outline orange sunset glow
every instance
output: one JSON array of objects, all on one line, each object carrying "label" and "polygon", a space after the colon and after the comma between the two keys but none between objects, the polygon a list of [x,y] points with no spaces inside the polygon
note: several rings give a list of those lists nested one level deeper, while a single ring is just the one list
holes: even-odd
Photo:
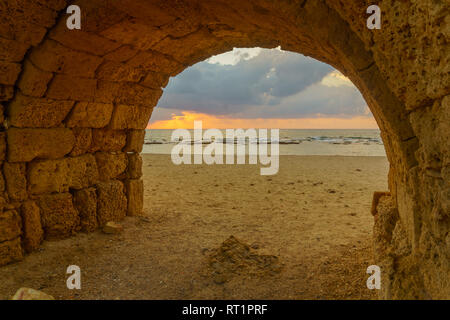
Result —
[{"label": "orange sunset glow", "polygon": [[319,118],[298,118],[288,119],[280,118],[262,119],[264,118],[248,119],[232,118],[222,117],[189,111],[181,111],[182,115],[178,115],[172,114],[172,119],[156,121],[148,125],[147,129],[193,129],[194,121],[202,121],[203,128],[215,128],[219,129],[236,128],[268,128],[291,129],[378,129],[375,119],[371,117],[333,118],[317,117]]}]

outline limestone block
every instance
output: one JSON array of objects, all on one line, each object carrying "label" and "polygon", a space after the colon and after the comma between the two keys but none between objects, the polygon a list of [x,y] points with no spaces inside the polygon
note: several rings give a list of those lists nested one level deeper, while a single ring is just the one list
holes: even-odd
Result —
[{"label": "limestone block", "polygon": [[140,82],[144,78],[146,74],[146,70],[142,68],[136,67],[132,67],[122,63],[111,61],[107,61],[98,68],[97,73],[97,78],[106,80],[122,82],[122,81],[135,82]]},{"label": "limestone block", "polygon": [[13,127],[28,128],[47,128],[60,126],[74,104],[74,101],[58,101],[49,99],[26,96],[20,93],[18,93],[8,107],[8,111],[10,123]]},{"label": "limestone block", "polygon": [[0,161],[1,161],[5,160],[6,156],[6,133],[4,132],[0,132]]},{"label": "limestone block", "polygon": [[27,198],[27,190],[26,169],[26,165],[23,163],[11,163],[5,162],[3,166],[3,170],[5,178],[6,184],[6,189],[10,198],[17,201],[21,201]]},{"label": "limestone block", "polygon": [[95,188],[88,188],[74,192],[74,205],[79,213],[80,217],[81,230],[85,232],[91,232],[98,228],[97,213],[97,196]]},{"label": "limestone block", "polygon": [[63,128],[45,129],[24,129],[12,128],[7,131],[8,155],[8,161],[13,162],[27,162],[36,158],[51,159],[56,159],[61,158],[72,150],[75,142],[74,135],[70,129]]},{"label": "limestone block", "polygon": [[127,196],[128,209],[127,214],[129,216],[134,216],[141,215],[143,211],[143,200],[144,198],[143,193],[144,191],[143,180],[136,180],[126,180],[125,184],[126,188]]},{"label": "limestone block", "polygon": [[70,188],[78,190],[91,186],[97,183],[99,179],[99,175],[96,160],[93,154],[87,154],[77,157],[67,158],[70,181]]},{"label": "limestone block", "polygon": [[0,170],[0,194],[4,193],[6,190],[6,186],[5,179],[3,174],[3,170]]},{"label": "limestone block", "polygon": [[41,211],[41,220],[45,235],[45,239],[55,239],[68,237],[78,231],[80,223],[80,217],[73,205],[71,193],[61,193],[59,194],[53,194],[40,196],[37,201]]},{"label": "limestone block", "polygon": [[150,119],[153,109],[152,107],[134,106],[121,105],[117,105],[114,111],[111,121],[110,125],[111,129],[145,129],[147,126]]},{"label": "limestone block", "polygon": [[427,108],[416,110],[410,114],[410,121],[416,134],[419,138],[420,148],[420,156],[424,161],[423,165],[426,169],[427,167],[438,169],[450,163],[450,140],[448,137],[450,130],[450,95],[443,98],[442,101],[437,101],[431,106]]},{"label": "limestone block", "polygon": [[13,240],[21,235],[22,231],[21,232],[22,225],[21,218],[17,211],[14,210],[5,211],[0,214],[0,243],[6,241]]},{"label": "limestone block", "polygon": [[92,144],[90,150],[92,152],[100,151],[107,152],[114,152],[122,150],[126,144],[127,136],[126,132],[122,130],[98,129],[93,129],[92,134]]},{"label": "limestone block", "polygon": [[57,25],[50,31],[49,36],[50,38],[55,40],[60,43],[66,47],[71,48],[75,50],[82,50],[97,56],[102,56],[116,49],[122,45],[120,42],[115,42],[105,38],[101,37],[94,33],[86,32],[82,30],[70,30],[67,28],[65,19],[61,19]]},{"label": "limestone block", "polygon": [[149,107],[157,106],[158,101],[162,94],[162,89],[154,89],[148,88],[136,83],[126,82],[122,82],[118,88],[114,100],[115,104],[134,105]]},{"label": "limestone block", "polygon": [[145,130],[128,130],[127,135],[127,141],[126,145],[124,149],[125,152],[133,152],[138,153],[142,152],[145,136]]},{"label": "limestone block", "polygon": [[94,156],[90,154],[86,154],[86,155],[55,160],[50,160],[36,161],[29,164],[28,176],[30,192],[33,194],[38,194],[54,192],[66,192],[70,189],[82,189],[94,185],[98,180],[98,173],[96,161]]},{"label": "limestone block", "polygon": [[72,131],[75,137],[75,142],[74,147],[69,155],[74,156],[78,156],[87,153],[91,146],[92,142],[92,129],[88,128],[73,128]]},{"label": "limestone block", "polygon": [[111,104],[96,103],[84,102],[78,102],[73,109],[67,121],[67,127],[79,127],[98,128],[102,128],[108,125],[110,121],[113,109],[113,105]]},{"label": "limestone block", "polygon": [[126,215],[127,211],[127,199],[125,195],[123,183],[117,180],[106,182],[101,182],[97,184],[97,195],[98,199],[97,208],[98,221],[100,226],[104,225],[110,221],[119,221],[123,219]]},{"label": "limestone block", "polygon": [[120,175],[124,174],[127,168],[128,159],[126,153],[119,153],[115,154],[103,152],[99,152],[95,154],[99,175],[100,181],[105,181],[120,177]]},{"label": "limestone block", "polygon": [[[4,125],[5,115],[4,113],[6,109],[4,105],[0,102],[0,125]],[[1,85],[0,87],[1,89]]]},{"label": "limestone block", "polygon": [[163,88],[166,87],[169,81],[170,76],[160,72],[149,72],[146,76],[140,83],[142,85],[146,87],[157,89]]},{"label": "limestone block", "polygon": [[175,60],[170,58],[167,56],[155,51],[144,51],[139,53],[127,62],[127,65],[131,66],[136,67],[140,66],[146,70],[165,74],[174,76],[186,68],[184,66]]},{"label": "limestone block", "polygon": [[29,57],[33,64],[40,69],[49,72],[53,72],[67,74],[76,77],[82,77],[91,78],[95,76],[95,70],[101,64],[102,59],[99,57],[65,47],[57,42],[52,40],[46,40],[38,47],[32,51]]},{"label": "limestone block", "polygon": [[93,101],[95,95],[97,84],[97,80],[95,79],[77,77],[70,75],[66,75],[56,74],[53,79],[49,86],[46,96],[49,98],[59,100]]},{"label": "limestone block", "polygon": [[7,85],[14,85],[16,81],[21,70],[21,65],[17,63],[6,62],[0,60],[0,84]]},{"label": "limestone block", "polygon": [[23,69],[22,74],[18,82],[18,86],[23,93],[30,96],[38,97],[42,97],[45,93],[47,89],[48,85],[50,81],[53,77],[53,73],[44,71],[37,68],[28,60],[26,60],[23,65]]},{"label": "limestone block", "polygon": [[29,46],[19,41],[12,40],[3,38],[0,38],[0,60],[12,62],[21,62]]},{"label": "limestone block", "polygon": [[13,97],[14,93],[14,86],[2,85],[0,83],[0,101],[7,101],[9,100]]},{"label": "limestone block", "polygon": [[23,254],[21,245],[21,241],[20,237],[10,241],[0,242],[0,265],[4,265],[10,263],[22,260],[23,258]]},{"label": "limestone block", "polygon": [[122,62],[126,61],[130,59],[137,54],[137,50],[131,46],[127,45],[124,45],[119,48],[111,52],[104,56],[104,59],[108,61]]},{"label": "limestone block", "polygon": [[128,153],[127,156],[128,156],[128,160],[127,175],[129,179],[138,179],[142,177],[142,167],[143,161],[141,155],[137,153]]},{"label": "limestone block", "polygon": [[22,204],[21,213],[23,225],[23,244],[24,248],[27,252],[31,252],[38,249],[43,239],[43,231],[41,223],[40,211],[38,205],[33,201],[27,201]]},{"label": "limestone block", "polygon": [[[129,19],[121,22],[110,27],[102,32],[101,35],[109,39],[131,45],[137,49],[141,51],[145,51],[151,49],[151,47],[167,35],[156,27],[151,26],[148,24],[143,23],[137,19]],[[137,34],[141,35],[138,37],[134,36]]]}]

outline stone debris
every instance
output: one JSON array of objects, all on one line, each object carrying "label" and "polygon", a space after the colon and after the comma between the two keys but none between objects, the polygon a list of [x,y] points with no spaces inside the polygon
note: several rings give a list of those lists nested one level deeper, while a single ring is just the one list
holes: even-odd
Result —
[{"label": "stone debris", "polygon": [[29,288],[20,288],[11,299],[12,300],[54,300],[56,299],[52,296],[47,294],[41,291]]},{"label": "stone debris", "polygon": [[102,231],[107,234],[118,234],[122,232],[123,232],[123,227],[122,225],[112,221],[108,222],[107,222],[103,228]]},{"label": "stone debris", "polygon": [[253,248],[231,235],[228,239],[223,242],[219,248],[210,250],[211,253],[207,256],[207,269],[206,276],[211,277],[214,282],[218,284],[222,284],[237,276],[244,277],[254,277],[259,278],[267,276],[273,276],[281,272],[283,266],[280,262],[278,256],[268,255],[260,255]]}]

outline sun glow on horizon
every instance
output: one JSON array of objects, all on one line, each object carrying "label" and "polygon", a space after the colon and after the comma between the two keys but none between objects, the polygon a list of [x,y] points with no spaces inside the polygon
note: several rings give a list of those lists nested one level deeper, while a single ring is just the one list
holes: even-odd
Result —
[{"label": "sun glow on horizon", "polygon": [[190,111],[181,111],[181,115],[172,114],[172,119],[166,120],[159,120],[149,124],[146,129],[193,129],[194,121],[202,121],[204,129],[213,128],[219,129],[250,128],[268,128],[291,129],[378,129],[378,125],[373,117],[363,117],[359,116],[350,118],[337,118],[321,117],[319,114],[317,118],[271,118],[267,119],[263,118],[246,119],[240,118],[231,118],[212,115]]}]

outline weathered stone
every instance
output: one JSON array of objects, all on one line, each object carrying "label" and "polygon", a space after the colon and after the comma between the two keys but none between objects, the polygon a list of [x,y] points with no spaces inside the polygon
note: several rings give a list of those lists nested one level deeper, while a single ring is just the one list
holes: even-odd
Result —
[{"label": "weathered stone", "polygon": [[92,142],[92,129],[88,128],[73,128],[72,131],[75,137],[75,143],[70,155],[75,157],[84,154],[88,152],[91,146]]},{"label": "weathered stone", "polygon": [[153,110],[154,109],[151,107],[133,106],[121,105],[117,105],[114,111],[111,121],[110,125],[111,129],[146,129],[147,125]]},{"label": "weathered stone", "polygon": [[94,155],[89,154],[77,157],[73,157],[56,160],[45,160],[32,162],[29,166],[28,176],[30,192],[34,194],[38,194],[56,192],[66,192],[70,189],[82,189],[94,185],[98,180],[98,171]]},{"label": "weathered stone", "polygon": [[53,73],[49,72],[43,71],[37,68],[27,59],[24,63],[22,74],[18,82],[18,86],[23,93],[30,96],[38,97],[42,97],[45,93],[47,89],[48,85],[50,81],[53,77]]},{"label": "weathered stone", "polygon": [[146,51],[139,53],[127,62],[127,65],[134,67],[140,67],[148,71],[151,71],[161,73],[168,75],[173,75],[177,74],[182,71],[185,67],[180,63],[173,59],[167,56],[155,51]]},{"label": "weathered stone", "polygon": [[4,161],[6,158],[6,133],[4,132],[0,132],[0,161]]},{"label": "weathered stone", "polygon": [[50,38],[55,40],[67,47],[73,49],[77,51],[81,49],[86,52],[90,53],[97,56],[102,56],[116,49],[121,46],[121,42],[115,42],[99,36],[97,34],[75,29],[74,30],[70,30],[67,28],[65,19],[61,19],[57,26],[53,28],[49,35]]},{"label": "weathered stone", "polygon": [[128,210],[127,212],[128,216],[134,216],[141,215],[143,211],[144,187],[143,180],[126,180],[125,184],[126,188],[127,196]]},{"label": "weathered stone", "polygon": [[[102,80],[98,80],[98,84],[95,93],[95,101],[103,103],[111,103],[129,105],[136,105],[148,107],[151,106],[155,106],[162,94],[162,89],[152,89],[133,82],[118,82]],[[82,100],[86,102],[91,100]]]},{"label": "weathered stone", "polygon": [[17,94],[13,101],[9,104],[8,111],[10,123],[13,127],[28,128],[47,128],[60,126],[74,104],[74,101],[59,101],[42,98],[29,97],[22,94]]},{"label": "weathered stone", "polygon": [[0,60],[0,84],[7,85],[14,85],[15,81],[16,81],[21,70],[21,65],[17,63],[6,62]]},{"label": "weathered stone", "polygon": [[124,45],[117,49],[112,52],[111,52],[104,56],[104,59],[108,61],[122,62],[126,61],[130,59],[137,54],[138,51],[134,48],[133,47],[128,45]]},{"label": "weathered stone", "polygon": [[81,78],[77,78],[72,76],[57,74],[59,75],[55,75],[49,86],[46,96],[49,98],[59,100],[91,101],[93,101],[96,89],[97,83],[96,79]]},{"label": "weathered stone", "polygon": [[[153,27],[147,24],[141,23],[136,19],[129,20],[125,20],[118,24],[116,24],[105,30],[101,34],[106,38],[127,44],[131,45],[137,49],[143,51],[149,50],[152,46],[162,39],[165,35],[159,28]],[[140,34],[141,36],[137,37],[133,35]]]},{"label": "weathered stone", "polygon": [[70,158],[67,158],[70,180],[70,188],[75,189],[80,189],[88,187],[93,185],[99,181],[99,175],[97,165],[94,155],[90,154],[87,154],[82,156]]},{"label": "weathered stone", "polygon": [[[4,176],[3,171],[4,170],[0,170],[0,192],[1,194],[5,192],[6,190],[6,185]],[[0,208],[4,208],[2,207],[0,207]],[[1,200],[0,202],[1,204]],[[1,209],[0,211],[2,211]]]},{"label": "weathered stone", "polygon": [[98,228],[97,213],[97,197],[95,188],[88,188],[74,192],[74,205],[79,213],[80,217],[81,230],[85,232],[91,232]]},{"label": "weathered stone", "polygon": [[142,167],[143,161],[141,155],[137,153],[128,153],[127,156],[128,156],[128,160],[127,175],[129,179],[140,179],[142,176]]},{"label": "weathered stone", "polygon": [[5,162],[3,166],[3,170],[5,178],[6,184],[6,189],[10,198],[13,200],[21,201],[27,199],[27,191],[26,168],[26,163],[11,163]]},{"label": "weathered stone", "polygon": [[155,106],[162,94],[162,89],[153,89],[145,87],[139,84],[127,82],[123,82],[118,88],[114,100],[116,104],[144,106],[144,107]]},{"label": "weathered stone", "polygon": [[14,86],[10,86],[2,85],[0,83],[0,101],[6,101],[10,100],[13,97],[14,93]]},{"label": "weathered stone", "polygon": [[123,227],[122,225],[118,223],[113,221],[110,221],[106,223],[103,228],[102,231],[107,234],[118,234],[123,232]]},{"label": "weathered stone", "polygon": [[14,295],[11,299],[12,300],[38,300],[42,301],[47,300],[55,300],[53,296],[47,294],[41,291],[36,290],[29,288],[20,288]]},{"label": "weathered stone", "polygon": [[6,108],[4,106],[1,102],[0,104],[0,126],[4,125],[5,115],[4,113]]},{"label": "weathered stone", "polygon": [[107,104],[84,102],[80,102],[76,104],[67,120],[67,127],[81,127],[98,128],[102,128],[108,125],[110,121],[113,109],[113,104]]},{"label": "weathered stone", "polygon": [[15,210],[11,210],[0,213],[0,243],[5,241],[9,241],[13,240],[21,235],[22,231],[21,232],[22,224],[21,219],[19,214]]},{"label": "weathered stone", "polygon": [[390,192],[384,192],[376,191],[378,192],[374,192],[372,202],[371,209],[371,213],[374,217],[377,213],[377,209],[380,198],[384,197],[388,197],[391,196]]},{"label": "weathered stone", "polygon": [[0,60],[12,62],[18,62],[22,61],[27,50],[29,46],[19,41],[12,40],[6,39],[0,37]]},{"label": "weathered stone", "polygon": [[146,76],[140,83],[142,85],[146,87],[157,89],[163,88],[166,87],[169,81],[170,76],[159,72],[149,72]]},{"label": "weathered stone", "polygon": [[94,76],[96,68],[100,65],[102,59],[99,57],[85,53],[65,47],[57,42],[52,40],[45,40],[39,47],[32,51],[29,57],[32,63],[40,69],[49,72],[68,74],[77,77],[83,77],[90,78]]},{"label": "weathered stone", "polygon": [[92,136],[92,142],[90,150],[92,152],[100,151],[107,152],[113,152],[120,151],[125,147],[126,143],[127,136],[125,131],[121,130],[99,129],[93,129]]},{"label": "weathered stone", "polygon": [[105,181],[117,178],[125,174],[127,167],[127,163],[128,161],[126,153],[119,153],[115,154],[102,152],[95,153],[95,158],[97,162],[98,171],[99,173],[99,177],[101,181]]},{"label": "weathered stone", "polygon": [[40,212],[39,208],[34,201],[27,201],[22,204],[21,213],[23,225],[23,243],[24,249],[28,252],[34,251],[38,249],[43,239],[43,231],[41,223]]},{"label": "weathered stone", "polygon": [[61,128],[49,129],[24,129],[12,128],[7,131],[8,155],[8,161],[13,162],[25,162],[30,161],[36,158],[58,159],[69,153],[73,148],[75,141],[74,135],[70,129]]},{"label": "weathered stone", "polygon": [[107,80],[113,81],[117,81],[139,82],[145,77],[146,73],[144,69],[137,67],[130,67],[125,64],[117,62],[111,61],[107,61],[98,68],[97,73],[97,78]]},{"label": "weathered stone", "polygon": [[10,263],[22,260],[23,258],[23,253],[21,245],[21,241],[20,237],[10,241],[0,242],[0,265],[4,265]]},{"label": "weathered stone", "polygon": [[128,130],[127,135],[127,141],[126,145],[124,149],[125,152],[133,152],[138,153],[142,152],[145,136],[145,130]]},{"label": "weathered stone", "polygon": [[126,215],[127,211],[127,199],[125,195],[123,183],[117,180],[106,182],[102,182],[97,185],[97,196],[98,200],[97,207],[97,214],[99,225],[101,226],[105,225],[108,221],[119,221],[123,219]]},{"label": "weathered stone", "polygon": [[80,217],[73,205],[71,193],[59,193],[61,194],[41,195],[37,200],[41,213],[41,220],[45,235],[45,239],[55,239],[68,237],[78,231],[80,223]]}]

